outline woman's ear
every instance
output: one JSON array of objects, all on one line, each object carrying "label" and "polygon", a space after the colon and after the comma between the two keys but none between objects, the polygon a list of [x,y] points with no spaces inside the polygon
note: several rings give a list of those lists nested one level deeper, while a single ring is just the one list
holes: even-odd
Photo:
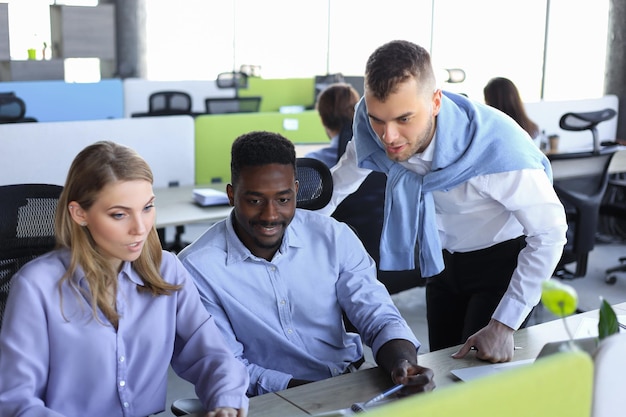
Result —
[{"label": "woman's ear", "polygon": [[70,215],[75,222],[81,226],[86,226],[87,224],[86,212],[82,208],[76,201],[69,202],[68,208]]}]

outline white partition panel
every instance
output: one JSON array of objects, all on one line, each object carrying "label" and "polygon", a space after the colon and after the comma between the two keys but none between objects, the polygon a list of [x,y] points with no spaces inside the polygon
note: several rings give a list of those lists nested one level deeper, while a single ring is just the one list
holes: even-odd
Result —
[{"label": "white partition panel", "polygon": [[128,78],[123,81],[124,97],[125,117],[130,117],[135,113],[143,113],[148,112],[148,101],[150,94],[159,91],[181,91],[186,92],[191,95],[192,101],[192,111],[195,113],[205,113],[205,98],[222,97],[235,97],[235,90],[231,88],[222,89],[217,87],[216,82],[207,80],[183,81],[152,81],[141,79]]},{"label": "white partition panel", "polygon": [[191,116],[165,116],[156,117],[65,122],[0,124],[0,185],[23,183],[47,183],[63,185],[70,165],[77,153],[89,144],[101,140],[111,140],[135,149],[150,165],[154,174],[154,187],[166,187],[175,181],[182,186],[195,184],[195,165],[194,122]]}]

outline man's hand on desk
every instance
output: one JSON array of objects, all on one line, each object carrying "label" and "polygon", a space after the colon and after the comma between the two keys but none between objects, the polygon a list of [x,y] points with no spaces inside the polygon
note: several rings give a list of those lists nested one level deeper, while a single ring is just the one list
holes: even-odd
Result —
[{"label": "man's hand on desk", "polygon": [[402,384],[406,386],[400,391],[399,395],[404,396],[424,392],[431,391],[435,388],[434,375],[432,369],[420,366],[416,363],[412,363],[407,360],[402,360],[392,370],[391,375],[393,382],[397,384]]},{"label": "man's hand on desk", "polygon": [[387,342],[380,348],[377,354],[377,362],[381,367],[389,372],[394,383],[406,385],[399,393],[400,396],[413,394],[421,392],[431,391],[435,388],[434,373],[430,368],[419,366],[417,360],[417,352],[415,346],[410,342],[406,340],[395,339]]},{"label": "man's hand on desk", "polygon": [[512,360],[514,351],[514,340],[513,338],[514,330],[507,326],[493,319],[491,319],[488,325],[469,337],[459,351],[452,355],[453,358],[458,359],[463,358],[472,350],[476,350],[476,358],[494,363],[508,362]]}]

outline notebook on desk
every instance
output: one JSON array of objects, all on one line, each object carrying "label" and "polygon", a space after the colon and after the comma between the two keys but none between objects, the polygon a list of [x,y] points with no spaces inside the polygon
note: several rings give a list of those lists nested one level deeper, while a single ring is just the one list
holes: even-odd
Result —
[{"label": "notebook on desk", "polygon": [[229,204],[229,200],[227,194],[224,192],[209,188],[204,188],[200,189],[193,189],[193,195],[194,201],[201,206],[205,206],[222,205]]}]

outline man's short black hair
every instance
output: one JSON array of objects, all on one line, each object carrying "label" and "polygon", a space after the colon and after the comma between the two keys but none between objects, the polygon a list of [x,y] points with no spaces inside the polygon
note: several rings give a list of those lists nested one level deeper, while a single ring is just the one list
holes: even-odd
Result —
[{"label": "man's short black hair", "polygon": [[242,169],[248,166],[257,166],[266,165],[274,163],[288,165],[292,165],[295,173],[296,165],[296,157],[295,148],[292,142],[278,133],[263,131],[252,131],[238,137],[233,143],[231,150],[231,181],[233,185],[237,183]]}]

